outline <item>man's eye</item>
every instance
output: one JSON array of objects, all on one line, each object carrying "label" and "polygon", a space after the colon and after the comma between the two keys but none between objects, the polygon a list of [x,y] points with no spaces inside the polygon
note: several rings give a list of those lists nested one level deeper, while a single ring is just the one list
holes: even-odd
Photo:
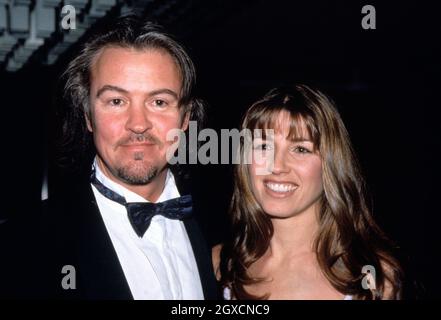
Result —
[{"label": "man's eye", "polygon": [[155,99],[154,101],[154,105],[158,107],[165,107],[167,103],[166,102],[166,101],[159,99]]},{"label": "man's eye", "polygon": [[111,99],[109,102],[110,105],[115,106],[120,106],[124,104],[122,103],[124,103],[122,99],[115,98],[117,99]]}]

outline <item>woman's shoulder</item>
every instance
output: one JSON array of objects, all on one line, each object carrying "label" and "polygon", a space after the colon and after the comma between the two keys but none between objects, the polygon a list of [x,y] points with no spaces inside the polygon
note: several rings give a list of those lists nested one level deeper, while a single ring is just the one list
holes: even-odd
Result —
[{"label": "woman's shoulder", "polygon": [[[223,246],[223,244],[217,244],[219,245],[215,245],[212,249],[212,259],[213,267],[215,274],[217,280],[220,281],[221,277],[220,267],[221,257],[221,253]],[[231,289],[227,287],[223,287],[222,290],[223,299],[226,300],[232,300],[232,298]]]},{"label": "woman's shoulder", "polygon": [[389,300],[399,299],[400,298],[400,294],[397,289],[394,285],[394,281],[397,277],[399,282],[400,280],[401,282],[400,275],[396,274],[400,272],[396,270],[395,270],[392,264],[391,264],[384,260],[381,261],[381,265],[385,277],[383,285],[383,290],[382,299]]},{"label": "woman's shoulder", "polygon": [[219,282],[221,276],[220,271],[220,263],[221,259],[220,256],[223,245],[224,244],[216,244],[212,249],[212,259],[213,269],[215,273],[216,278]]}]

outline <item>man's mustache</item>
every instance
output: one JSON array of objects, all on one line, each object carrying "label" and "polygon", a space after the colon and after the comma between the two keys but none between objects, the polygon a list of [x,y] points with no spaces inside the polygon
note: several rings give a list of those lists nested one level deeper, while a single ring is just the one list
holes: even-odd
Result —
[{"label": "man's mustache", "polygon": [[131,134],[131,135],[120,140],[117,144],[118,146],[123,145],[137,144],[145,142],[152,143],[157,145],[162,148],[163,144],[159,138],[149,133],[144,133],[142,134]]}]

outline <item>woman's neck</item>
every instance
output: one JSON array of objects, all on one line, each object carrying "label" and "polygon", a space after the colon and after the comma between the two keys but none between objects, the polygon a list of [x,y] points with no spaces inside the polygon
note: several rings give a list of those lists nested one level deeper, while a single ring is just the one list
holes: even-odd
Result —
[{"label": "woman's neck", "polygon": [[274,231],[272,239],[271,239],[268,253],[274,258],[285,258],[289,256],[295,256],[300,254],[311,253],[313,252],[313,246],[318,228],[317,210],[314,206],[308,210],[298,215],[284,219],[279,219],[273,218],[272,220]]}]

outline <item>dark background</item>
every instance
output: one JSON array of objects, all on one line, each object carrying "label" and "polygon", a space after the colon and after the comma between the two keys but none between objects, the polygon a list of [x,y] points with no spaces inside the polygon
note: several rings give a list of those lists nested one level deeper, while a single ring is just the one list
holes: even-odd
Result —
[{"label": "dark background", "polygon": [[[407,266],[409,277],[418,281],[422,298],[440,298],[438,266],[440,259],[440,172],[438,155],[441,147],[440,133],[441,27],[439,12],[433,3],[421,1],[269,1],[173,1],[173,10],[150,17],[162,24],[186,46],[194,60],[198,71],[198,94],[209,103],[207,126],[217,129],[238,127],[241,117],[248,106],[274,86],[300,82],[316,86],[332,97],[339,108],[361,162],[373,199],[375,217],[386,231],[402,248],[403,262]],[[15,74],[0,70],[2,122],[0,129],[2,140],[1,163],[4,204],[0,218],[7,218],[16,206],[32,207],[40,201],[41,182],[48,158],[50,191],[68,179],[69,173],[54,166],[55,119],[52,113],[57,106],[57,82],[67,63],[78,51],[77,44],[53,66],[42,65],[37,59]],[[212,244],[220,242],[225,232],[227,211],[232,187],[231,166],[226,165],[191,166],[196,201],[202,214],[200,219]],[[368,3],[376,7],[377,30],[364,30],[361,26],[361,8]],[[154,11],[154,0],[152,6],[146,9],[146,15]]]}]

